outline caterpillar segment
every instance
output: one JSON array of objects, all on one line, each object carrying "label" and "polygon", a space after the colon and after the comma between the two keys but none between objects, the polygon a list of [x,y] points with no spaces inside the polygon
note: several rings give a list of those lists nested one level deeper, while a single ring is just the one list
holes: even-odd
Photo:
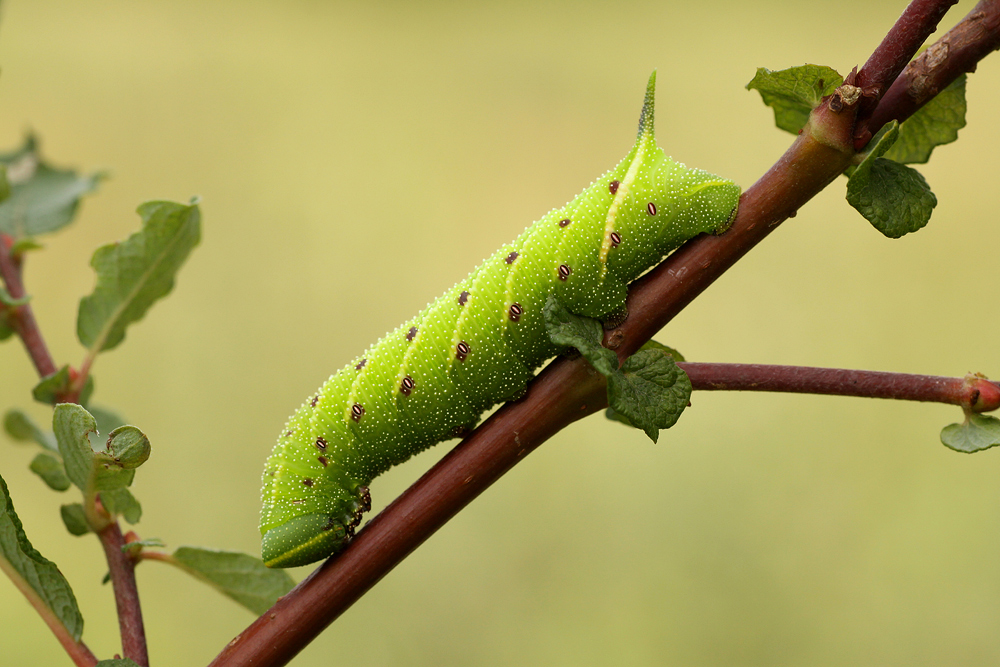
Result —
[{"label": "caterpillar segment", "polygon": [[272,568],[304,565],[340,551],[350,539],[370,505],[369,485],[375,477],[435,443],[467,433],[489,407],[522,394],[537,367],[560,351],[546,334],[542,310],[550,293],[574,313],[606,320],[623,317],[627,284],[696,234],[724,232],[735,215],[740,189],[732,182],[671,160],[656,146],[653,128],[654,73],[647,87],[636,143],[625,158],[566,205],[549,212],[416,316],[386,336],[331,377],[290,418],[268,460],[263,477],[261,523],[263,561]]}]

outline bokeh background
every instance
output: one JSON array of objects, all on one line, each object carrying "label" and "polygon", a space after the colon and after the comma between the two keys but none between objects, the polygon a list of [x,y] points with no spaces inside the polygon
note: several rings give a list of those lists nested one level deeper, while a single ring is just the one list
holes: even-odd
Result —
[{"label": "bokeh background", "polygon": [[[901,0],[806,2],[385,3],[5,0],[0,28],[0,147],[14,147],[31,127],[52,163],[112,172],[72,225],[30,258],[25,279],[56,362],[79,364],[84,351],[74,338],[76,302],[93,288],[90,252],[137,229],[136,205],[148,199],[203,197],[204,236],[169,297],[129,330],[125,344],[97,361],[95,403],[114,408],[150,435],[154,454],[132,488],[145,507],[139,533],[168,542],[258,552],[259,472],[285,417],[334,370],[431,300],[549,208],[560,205],[623,156],[631,145],[646,77],[658,67],[657,136],[670,155],[750,185],[789,145],[756,94],[743,90],[757,68],[822,63],[844,72],[863,62],[905,5]],[[300,655],[295,665],[842,665],[992,664],[1000,659],[1000,496],[998,452],[961,456],[940,445],[938,430],[962,416],[956,408],[829,397],[700,393],[680,423],[657,444],[598,415],[565,430],[527,459],[416,552]],[[844,202],[844,181],[836,181],[657,336],[693,360],[819,365],[951,375],[977,371],[1000,377],[996,185],[1000,160],[1000,55],[970,77],[968,127],[921,168],[940,200],[929,228],[896,242],[882,238]],[[0,440],[0,467],[32,542],[69,576],[87,620],[83,639],[103,658],[119,650],[113,602],[98,542],[66,534],[57,507],[74,499],[48,491],[26,468],[34,450]],[[152,658],[159,665],[204,665],[252,619],[249,613],[171,568],[151,563],[138,570]],[[70,665],[47,629],[7,579],[0,580],[0,665]],[[18,341],[0,345],[0,407],[22,406],[44,423],[50,412],[29,399],[36,377]],[[446,451],[443,444],[377,480],[372,489],[377,511]],[[964,0],[944,21],[950,27],[973,6]]]}]

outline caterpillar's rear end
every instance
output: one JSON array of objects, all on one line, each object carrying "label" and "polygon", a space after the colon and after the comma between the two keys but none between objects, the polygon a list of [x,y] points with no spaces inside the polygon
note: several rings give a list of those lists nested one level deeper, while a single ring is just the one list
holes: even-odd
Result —
[{"label": "caterpillar's rear end", "polygon": [[580,315],[601,318],[624,313],[627,284],[669,252],[699,233],[723,231],[733,221],[740,189],[731,182],[670,160],[656,145],[653,133],[653,75],[648,86],[636,144],[625,159],[565,206],[551,211],[424,310],[335,374],[291,418],[265,466],[261,523],[263,560],[270,567],[287,567],[306,564],[341,550],[370,506],[368,485],[375,476],[435,443],[468,432],[487,408],[521,394],[536,368],[559,351],[546,334],[541,308],[553,292],[566,308]]}]

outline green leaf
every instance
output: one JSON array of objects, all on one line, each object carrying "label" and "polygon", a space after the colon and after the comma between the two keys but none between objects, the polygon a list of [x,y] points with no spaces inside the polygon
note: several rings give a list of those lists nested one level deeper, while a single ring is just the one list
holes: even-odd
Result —
[{"label": "green leaf", "polygon": [[96,422],[90,413],[77,404],[63,403],[54,407],[53,428],[69,479],[86,494],[95,491],[110,491],[130,485],[134,477],[134,470],[124,470],[109,456],[102,452],[94,452],[90,445],[88,434],[96,430]]},{"label": "green leaf", "polygon": [[811,110],[819,105],[823,97],[832,94],[844,79],[833,69],[825,66],[805,65],[778,71],[772,71],[765,68],[758,68],[755,77],[745,86],[749,90],[756,89],[761,95],[763,102],[774,109],[776,127],[796,135],[807,124]]},{"label": "green leaf", "polygon": [[219,551],[189,547],[180,547],[173,554],[170,562],[195,577],[207,583],[256,614],[263,614],[283,595],[289,592],[295,584],[285,570],[267,568],[260,559],[243,553]]},{"label": "green leaf", "polygon": [[51,489],[59,491],[66,491],[71,485],[70,481],[65,472],[62,462],[50,454],[46,453],[39,453],[32,461],[29,467],[31,471],[38,475]]},{"label": "green leaf", "polygon": [[927,224],[937,201],[923,177],[913,169],[881,157],[892,146],[899,134],[898,124],[894,121],[885,126],[872,140],[870,151],[849,177],[847,189],[847,201],[857,210],[877,229],[889,238],[897,238],[921,228]]},{"label": "green leaf", "polygon": [[53,434],[42,431],[30,418],[26,413],[16,409],[10,409],[4,415],[4,428],[10,437],[18,441],[33,441],[49,451],[57,452],[58,450]]},{"label": "green leaf", "polygon": [[90,532],[90,528],[86,518],[85,511],[81,503],[73,503],[60,506],[60,514],[64,524],[69,533],[75,536],[81,536]]},{"label": "green leaf", "polygon": [[108,491],[104,491],[99,494],[102,503],[107,511],[113,516],[122,515],[128,523],[133,525],[139,522],[142,514],[141,504],[138,501],[127,488],[123,487]]},{"label": "green leaf", "polygon": [[901,163],[926,163],[935,147],[955,141],[958,136],[958,130],[966,126],[966,102],[965,95],[966,75],[963,74],[900,125],[898,140],[882,157]]},{"label": "green leaf", "polygon": [[94,254],[91,263],[97,274],[97,283],[93,293],[80,301],[77,328],[79,340],[94,353],[114,348],[123,340],[128,325],[141,319],[154,302],[169,293],[173,286],[176,273],[200,239],[200,212],[196,203],[189,206],[169,202],[155,201],[142,204],[137,210],[143,221],[143,228],[123,242],[100,247]]},{"label": "green leaf", "polygon": [[64,626],[70,636],[79,641],[83,628],[83,619],[70,586],[55,564],[43,557],[30,543],[17,516],[5,482],[0,476],[0,567],[40,613],[49,615]]},{"label": "green leaf", "polygon": [[71,170],[55,169],[39,157],[36,139],[29,135],[20,149],[8,154],[0,154],[0,162],[6,167],[7,177],[11,187],[10,197],[0,203],[0,231],[8,234],[16,239],[56,231],[72,222],[82,196],[95,190],[103,175],[98,173],[83,177]]},{"label": "green leaf", "polygon": [[97,663],[95,667],[139,667],[136,663],[129,659],[109,659],[107,660],[102,660]]},{"label": "green leaf", "polygon": [[9,338],[14,335],[14,330],[8,318],[8,310],[0,306],[0,342]]},{"label": "green leaf", "polygon": [[665,345],[654,340],[650,340],[641,346],[640,350],[659,350],[671,356],[675,362],[682,362],[686,360],[680,352],[673,348]]},{"label": "green leaf", "polygon": [[42,249],[44,248],[44,246],[31,237],[22,237],[24,238],[17,239],[11,248],[11,255],[14,256],[22,255],[27,252]]},{"label": "green leaf", "polygon": [[150,456],[151,448],[148,438],[137,428],[133,426],[120,426],[110,432],[107,442],[106,451],[118,465],[126,469],[135,469],[144,463]]},{"label": "green leaf", "polygon": [[545,325],[550,339],[555,345],[574,347],[586,358],[597,371],[607,376],[617,371],[618,361],[614,352],[601,346],[603,335],[603,326],[598,320],[573,314],[562,305],[554,295],[549,295],[543,310]]},{"label": "green leaf", "polygon": [[689,378],[676,364],[670,355],[659,349],[642,349],[625,361],[620,372],[608,377],[608,401],[615,414],[625,417],[628,423],[642,429],[656,443],[660,430],[672,427],[688,404],[692,389]]},{"label": "green leaf", "polygon": [[952,424],[944,428],[941,433],[941,440],[944,445],[956,451],[967,453],[972,453],[991,448],[1000,444],[1000,420],[995,417],[974,413],[968,413],[963,424]]},{"label": "green leaf", "polygon": [[[33,397],[38,401],[50,405],[54,405],[60,402],[70,389],[72,381],[70,368],[67,364],[56,372],[42,379],[32,390]],[[94,389],[93,375],[89,375],[80,394],[79,400],[82,405],[86,405]]]}]

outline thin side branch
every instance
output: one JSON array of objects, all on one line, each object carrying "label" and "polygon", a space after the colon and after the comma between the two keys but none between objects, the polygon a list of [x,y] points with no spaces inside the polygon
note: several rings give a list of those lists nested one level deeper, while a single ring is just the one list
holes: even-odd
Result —
[{"label": "thin side branch", "polygon": [[149,663],[143,620],[134,573],[134,563],[122,548],[126,542],[116,521],[98,533],[109,566],[119,620],[124,657],[136,662],[140,667],[148,667]]},{"label": "thin side branch", "polygon": [[680,362],[679,365],[688,375],[695,390],[754,391],[818,394],[946,403],[958,406],[971,412],[988,412],[1000,408],[1000,384],[973,375],[958,378],[872,371],[772,365]]}]

